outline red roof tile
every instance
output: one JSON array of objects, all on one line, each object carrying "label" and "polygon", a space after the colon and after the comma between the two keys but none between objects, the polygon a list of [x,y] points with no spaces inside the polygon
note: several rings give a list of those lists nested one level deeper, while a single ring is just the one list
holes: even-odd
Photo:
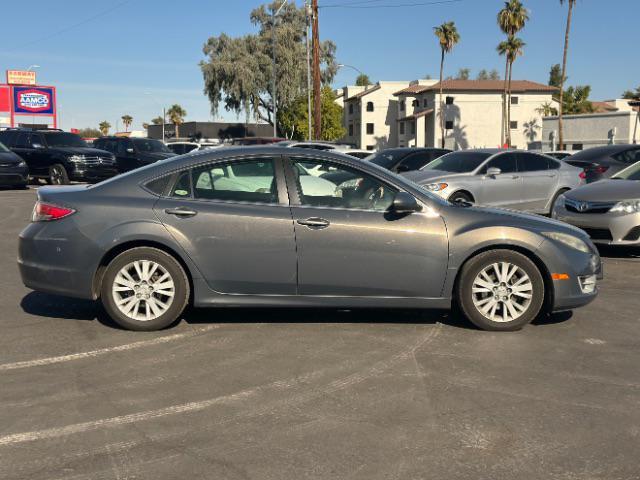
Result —
[{"label": "red roof tile", "polygon": [[[442,82],[443,86],[443,90],[448,92],[455,91],[471,91],[502,92],[504,89],[504,81],[500,80],[457,80],[446,80]],[[555,87],[526,80],[512,80],[511,87],[512,92],[524,93],[525,92],[534,92],[553,93],[559,90]],[[427,91],[438,91],[440,88],[440,82],[433,85],[413,85],[394,94],[395,95],[423,93]]]}]

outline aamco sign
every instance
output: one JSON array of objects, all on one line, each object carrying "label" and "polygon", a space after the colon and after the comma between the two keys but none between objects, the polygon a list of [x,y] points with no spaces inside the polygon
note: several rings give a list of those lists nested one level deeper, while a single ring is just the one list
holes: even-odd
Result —
[{"label": "aamco sign", "polygon": [[55,96],[53,87],[13,87],[14,105],[14,113],[18,114],[45,115],[53,115],[55,111]]}]

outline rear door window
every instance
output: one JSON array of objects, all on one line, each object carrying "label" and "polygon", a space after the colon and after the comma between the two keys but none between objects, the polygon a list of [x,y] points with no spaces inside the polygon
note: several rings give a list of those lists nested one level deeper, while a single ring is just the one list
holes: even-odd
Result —
[{"label": "rear door window", "polygon": [[518,154],[518,172],[526,172],[545,171],[549,169],[549,161],[546,157],[532,153],[522,152]]},{"label": "rear door window", "polygon": [[424,166],[432,160],[431,155],[426,152],[421,152],[417,153],[414,153],[404,158],[400,163],[397,168],[400,171],[409,171],[418,170]]},{"label": "rear door window", "polygon": [[488,168],[499,168],[501,171],[501,173],[513,173],[517,171],[516,153],[504,153],[500,154],[488,162],[485,166],[483,170],[485,174]]},{"label": "rear door window", "polygon": [[640,161],[640,149],[631,149],[612,155],[615,160],[627,164],[631,164]]}]

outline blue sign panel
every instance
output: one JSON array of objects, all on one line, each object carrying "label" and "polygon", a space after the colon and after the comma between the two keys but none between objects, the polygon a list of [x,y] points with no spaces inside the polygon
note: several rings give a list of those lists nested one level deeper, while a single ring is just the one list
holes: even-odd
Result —
[{"label": "blue sign panel", "polygon": [[54,89],[51,87],[13,87],[14,112],[18,114],[45,115],[54,115],[55,109],[54,101],[55,103]]}]

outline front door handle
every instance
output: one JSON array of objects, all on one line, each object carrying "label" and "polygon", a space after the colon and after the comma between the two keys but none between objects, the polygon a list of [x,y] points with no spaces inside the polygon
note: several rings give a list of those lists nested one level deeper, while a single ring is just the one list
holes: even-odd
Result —
[{"label": "front door handle", "polygon": [[521,177],[517,175],[514,175],[510,178],[514,179],[518,179]]},{"label": "front door handle", "polygon": [[313,217],[305,220],[297,220],[297,223],[301,225],[306,226],[313,229],[322,229],[326,228],[331,224],[328,220],[321,218]]},{"label": "front door handle", "polygon": [[184,207],[177,207],[175,208],[169,208],[165,209],[165,213],[170,215],[174,215],[180,217],[192,217],[196,215],[197,211]]}]

